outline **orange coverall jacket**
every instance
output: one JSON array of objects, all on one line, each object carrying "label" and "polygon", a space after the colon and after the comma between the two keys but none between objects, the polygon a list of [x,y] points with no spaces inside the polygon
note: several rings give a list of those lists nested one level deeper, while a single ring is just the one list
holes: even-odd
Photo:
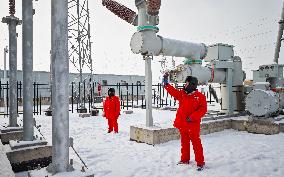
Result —
[{"label": "orange coverall jacket", "polygon": [[[196,90],[193,94],[189,94],[191,95],[185,93],[184,90],[179,90],[175,88],[169,84],[168,83],[165,87],[169,94],[173,96],[175,99],[179,101],[179,106],[177,110],[176,117],[174,123],[174,127],[178,128],[179,129],[189,129],[194,132],[191,133],[200,133],[200,124],[202,117],[206,114],[207,110],[207,103],[206,98],[203,94]],[[186,121],[187,117],[191,118],[190,119],[190,122]]]},{"label": "orange coverall jacket", "polygon": [[119,117],[120,113],[120,105],[119,98],[118,96],[114,96],[110,97],[108,96],[104,102],[103,105],[104,112],[104,116],[108,119],[110,118],[111,119],[117,119]]}]

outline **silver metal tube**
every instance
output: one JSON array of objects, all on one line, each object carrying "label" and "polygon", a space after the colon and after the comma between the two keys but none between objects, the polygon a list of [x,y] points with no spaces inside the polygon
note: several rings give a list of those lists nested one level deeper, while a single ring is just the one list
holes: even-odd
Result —
[{"label": "silver metal tube", "polygon": [[147,11],[146,7],[146,3],[144,2],[140,4],[138,8],[138,26],[143,26],[147,24],[147,16],[146,11]]},{"label": "silver metal tube", "polygon": [[130,44],[132,52],[136,54],[147,54],[157,56],[161,55],[165,56],[169,56],[182,57],[194,59],[203,59],[207,54],[207,48],[205,44],[201,43],[194,43],[183,41],[166,38],[164,38],[161,36],[157,36],[155,32],[154,31],[146,30],[148,31],[143,31],[137,32],[132,36],[131,40],[131,44]]},{"label": "silver metal tube", "polygon": [[[146,126],[149,127],[153,126],[152,107],[152,76],[151,63],[152,57],[151,57],[148,55],[143,56],[143,57],[145,61],[145,93],[146,111]],[[144,0],[142,3],[142,0],[138,7],[138,26],[143,26],[148,24],[147,16],[146,11],[146,3]],[[153,31],[147,31],[150,33],[156,33]],[[145,34],[145,30],[141,33]]]},{"label": "silver metal tube", "polygon": [[151,63],[152,57],[148,56],[146,56],[144,57],[145,61],[145,92],[146,110],[146,126],[149,127],[153,126],[152,108],[152,76]]},{"label": "silver metal tube", "polygon": [[53,149],[52,154],[52,163],[53,173],[64,172],[68,171],[69,161],[69,105],[68,100],[69,70],[68,47],[68,0],[52,0],[51,3],[51,21],[52,55],[53,72],[52,97],[52,146]]},{"label": "silver metal tube", "polygon": [[184,57],[194,59],[202,59],[206,56],[207,52],[207,48],[205,44],[199,43],[194,43],[176,40],[167,38],[162,38],[161,36],[162,42],[162,49],[161,51],[164,56],[169,56]]},{"label": "silver metal tube", "polygon": [[34,138],[34,133],[33,110],[33,76],[33,22],[33,4],[32,0],[23,0],[22,3],[22,17],[23,22],[22,31],[23,35],[22,39],[22,43],[23,69],[23,133],[24,135],[23,140],[26,141],[32,141]]},{"label": "silver metal tube", "polygon": [[281,17],[281,20],[279,22],[279,27],[278,36],[277,38],[275,51],[274,58],[274,62],[278,63],[279,56],[280,52],[282,39],[284,27],[284,2],[283,5]]}]

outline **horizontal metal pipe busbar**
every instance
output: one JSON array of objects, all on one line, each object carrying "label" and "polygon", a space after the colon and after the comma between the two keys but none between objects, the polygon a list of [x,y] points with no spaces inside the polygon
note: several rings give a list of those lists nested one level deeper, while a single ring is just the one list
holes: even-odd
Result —
[{"label": "horizontal metal pipe busbar", "polygon": [[161,55],[168,56],[182,57],[196,59],[204,59],[207,54],[207,47],[205,44],[201,43],[194,43],[183,41],[166,38],[160,37],[162,36],[157,36],[155,31],[153,30],[143,30],[145,31],[140,31],[135,33],[132,37],[130,45],[131,47],[132,52],[136,54],[145,54],[157,56]]},{"label": "horizontal metal pipe busbar", "polygon": [[179,68],[175,71],[177,75],[177,78],[176,78],[178,82],[184,82],[185,78],[188,76],[192,76],[197,77],[200,84],[207,84],[208,82],[213,83],[224,83],[226,80],[226,71],[223,69],[215,69],[212,67],[207,66],[205,67],[198,64],[193,64],[195,65],[190,65],[184,66],[181,68]]}]

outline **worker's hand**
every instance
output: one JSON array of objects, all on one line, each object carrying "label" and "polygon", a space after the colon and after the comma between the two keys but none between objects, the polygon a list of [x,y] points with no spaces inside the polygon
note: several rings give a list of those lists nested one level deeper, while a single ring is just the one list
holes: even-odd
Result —
[{"label": "worker's hand", "polygon": [[169,73],[167,71],[163,76],[163,81],[162,79],[163,85],[167,86],[166,85],[170,82],[168,82],[169,77]]},{"label": "worker's hand", "polygon": [[186,120],[188,122],[192,122],[191,118],[189,117],[187,117]]},{"label": "worker's hand", "polygon": [[106,117],[104,111],[102,114],[103,117]]}]

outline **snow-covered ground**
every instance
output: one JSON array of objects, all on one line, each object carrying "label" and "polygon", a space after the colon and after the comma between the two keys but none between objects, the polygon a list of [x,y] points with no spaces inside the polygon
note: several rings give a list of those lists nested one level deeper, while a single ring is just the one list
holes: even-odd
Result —
[{"label": "snow-covered ground", "polygon": [[[180,144],[179,140],[172,141],[162,144],[153,146],[141,143],[137,143],[129,140],[130,125],[145,125],[145,110],[138,109],[134,109],[134,114],[128,115],[122,113],[119,120],[119,134],[107,134],[107,122],[102,116],[86,118],[79,118],[78,114],[70,114],[70,136],[74,138],[74,146],[91,171],[95,174],[95,177],[186,177],[190,176],[231,177],[284,177],[284,134],[272,135],[271,136],[250,134],[246,132],[239,132],[231,130],[201,136],[204,149],[206,164],[206,169],[201,172],[196,171],[193,152],[191,155],[192,164],[188,165],[176,165],[180,158]],[[169,111],[153,110],[153,114],[155,125],[165,127],[171,127],[175,116],[175,111]],[[35,116],[37,123],[41,125],[41,132],[51,144],[51,129],[52,121],[51,117],[39,116]],[[75,161],[80,162],[73,151],[70,148],[70,157]],[[6,117],[5,119],[0,119],[2,126],[4,121],[8,121]],[[23,173],[20,174],[15,176],[23,176]]]}]

